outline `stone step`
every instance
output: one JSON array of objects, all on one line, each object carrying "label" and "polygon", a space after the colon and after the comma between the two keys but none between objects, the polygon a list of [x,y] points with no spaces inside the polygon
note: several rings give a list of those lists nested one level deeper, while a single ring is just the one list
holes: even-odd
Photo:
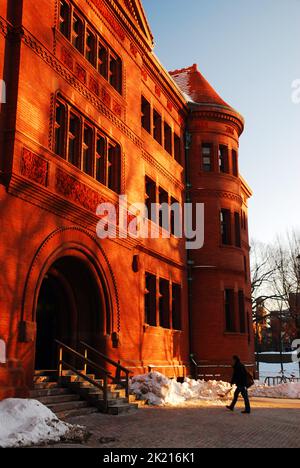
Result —
[{"label": "stone step", "polygon": [[108,409],[107,413],[111,415],[118,415],[127,413],[134,412],[138,410],[138,405],[134,404],[125,404],[123,405],[108,407]]},{"label": "stone step", "polygon": [[51,396],[39,397],[38,399],[41,403],[47,406],[55,404],[71,402],[78,401],[80,401],[80,397],[78,395],[72,394],[66,394],[64,395]]},{"label": "stone step", "polygon": [[59,386],[57,382],[44,382],[42,383],[37,383],[34,385],[34,389],[37,390],[42,390],[47,389],[47,390],[51,389],[55,389],[59,388]]},{"label": "stone step", "polygon": [[62,420],[65,420],[72,417],[86,416],[92,414],[97,413],[98,409],[97,408],[92,406],[87,406],[89,407],[79,409],[75,409],[60,411],[55,413],[58,418]]},{"label": "stone step", "polygon": [[128,405],[129,403],[128,398],[119,398],[115,399],[109,399],[108,402],[108,406],[110,407],[115,406],[119,406]]},{"label": "stone step", "polygon": [[76,409],[78,409],[85,408],[89,406],[88,402],[79,400],[78,401],[74,401],[59,403],[55,403],[49,404],[47,405],[49,409],[55,413],[60,412]]},{"label": "stone step", "polygon": [[44,389],[36,390],[36,389],[31,391],[30,394],[30,398],[35,398],[55,396],[61,395],[70,394],[70,390],[66,388],[51,388],[49,389]]},{"label": "stone step", "polygon": [[[97,390],[95,387],[91,387],[89,388],[82,388],[79,390],[80,394],[83,398],[89,398],[87,397],[98,399],[103,399],[103,393],[101,390]],[[124,396],[119,393],[121,392],[108,392],[108,399],[116,399],[121,398]]]}]

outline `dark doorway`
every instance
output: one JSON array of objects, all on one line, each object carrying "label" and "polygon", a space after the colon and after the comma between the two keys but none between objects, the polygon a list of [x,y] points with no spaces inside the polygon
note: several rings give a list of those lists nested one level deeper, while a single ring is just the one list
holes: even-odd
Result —
[{"label": "dark doorway", "polygon": [[80,341],[84,341],[102,351],[106,324],[106,303],[104,294],[87,265],[77,257],[64,257],[55,262],[43,280],[39,295],[36,317],[37,325],[36,354],[35,370],[56,370],[58,360],[56,339],[75,349],[80,349]]}]

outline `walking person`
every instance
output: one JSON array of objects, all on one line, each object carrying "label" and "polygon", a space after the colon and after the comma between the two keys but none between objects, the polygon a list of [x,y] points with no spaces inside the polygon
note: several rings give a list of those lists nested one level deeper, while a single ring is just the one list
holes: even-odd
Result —
[{"label": "walking person", "polygon": [[250,414],[251,410],[247,387],[249,389],[249,378],[251,377],[248,373],[245,367],[241,362],[239,356],[233,356],[233,375],[231,385],[236,385],[237,388],[235,392],[233,400],[230,406],[227,406],[227,409],[234,411],[235,406],[241,393],[245,403],[245,409],[241,414]]}]

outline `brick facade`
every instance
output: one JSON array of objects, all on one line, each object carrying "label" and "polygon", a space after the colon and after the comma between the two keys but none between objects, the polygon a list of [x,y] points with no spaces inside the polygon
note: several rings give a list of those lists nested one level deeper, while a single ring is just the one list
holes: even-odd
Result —
[{"label": "brick facade", "polygon": [[[56,316],[61,328],[69,326],[69,337],[65,330],[54,331],[76,346],[77,336],[89,339],[113,359],[119,359],[135,373],[147,371],[150,366],[175,377],[189,374],[189,353],[194,346],[200,359],[216,362],[237,348],[248,362],[253,362],[253,350],[246,335],[225,335],[221,333],[223,312],[220,301],[216,312],[215,301],[227,280],[234,289],[243,288],[249,297],[249,291],[243,280],[243,258],[248,259],[248,234],[243,233],[243,249],[222,249],[217,243],[218,228],[216,211],[221,201],[232,209],[245,209],[249,191],[242,179],[210,177],[203,201],[207,202],[207,233],[210,244],[192,260],[212,263],[218,260],[217,282],[212,272],[199,272],[192,308],[193,342],[189,338],[187,256],[184,239],[98,239],[96,208],[101,201],[118,205],[118,192],[127,195],[129,203],[145,202],[145,177],[155,181],[157,191],[163,189],[168,198],[183,202],[185,198],[185,173],[184,138],[186,127],[200,138],[202,131],[184,95],[153,55],[153,39],[140,2],[81,0],[60,1],[56,0],[0,2],[0,77],[7,85],[7,103],[1,104],[0,125],[0,193],[1,249],[0,339],[5,341],[7,348],[7,364],[0,364],[0,396],[25,395],[32,386],[36,360],[36,339],[40,332],[38,318],[46,297],[43,292],[49,279],[63,291],[60,298],[61,316]],[[180,288],[180,329],[160,326],[158,311],[156,326],[145,324],[145,293],[147,272],[156,277],[158,289],[163,278],[172,293],[174,285]],[[141,95],[162,118],[162,142],[153,137],[154,123],[152,117],[150,133],[141,127]],[[213,124],[221,134],[224,142],[237,145],[238,126],[235,115],[232,121],[223,123],[220,117]],[[225,347],[221,354],[205,344],[210,335]],[[211,327],[218,322],[218,336],[214,337]],[[106,177],[101,173],[101,156],[105,162]],[[106,156],[99,155],[102,140]],[[194,145],[192,160],[197,160],[197,149]],[[165,141],[170,128],[170,147]],[[204,312],[197,316],[195,306]],[[88,146],[89,131],[93,142]],[[70,317],[63,317],[67,308]],[[226,132],[228,126],[235,134]],[[206,293],[213,283],[215,288]],[[168,296],[172,310],[172,298]]]}]

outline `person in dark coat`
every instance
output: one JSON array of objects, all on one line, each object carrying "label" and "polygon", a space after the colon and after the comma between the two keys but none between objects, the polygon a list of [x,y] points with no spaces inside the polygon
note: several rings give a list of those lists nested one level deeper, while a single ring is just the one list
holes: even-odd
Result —
[{"label": "person in dark coat", "polygon": [[244,399],[245,405],[245,411],[241,412],[244,414],[251,414],[251,409],[250,404],[247,387],[247,371],[245,367],[241,362],[239,356],[233,356],[233,375],[231,385],[236,385],[237,388],[235,392],[233,400],[230,406],[227,406],[227,409],[233,411],[238,400],[240,393]]}]

